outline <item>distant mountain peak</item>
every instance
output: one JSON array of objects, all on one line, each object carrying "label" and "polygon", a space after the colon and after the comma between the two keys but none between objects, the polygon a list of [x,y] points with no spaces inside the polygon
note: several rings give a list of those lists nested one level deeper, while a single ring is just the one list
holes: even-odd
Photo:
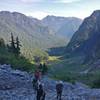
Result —
[{"label": "distant mountain peak", "polygon": [[50,15],[46,16],[43,20],[42,18],[42,23],[46,26],[48,26],[55,34],[63,36],[67,38],[68,39],[70,39],[72,35],[78,28],[82,22],[82,20],[78,18],[74,17],[63,17],[57,16]]},{"label": "distant mountain peak", "polygon": [[92,13],[92,17],[94,15],[95,16],[100,15],[100,10],[96,10]]},{"label": "distant mountain peak", "polygon": [[100,18],[100,10],[97,10],[93,12],[89,17],[90,17],[95,20],[99,18]]},{"label": "distant mountain peak", "polygon": [[22,15],[26,16],[23,14],[18,12],[14,12],[6,11],[0,11],[0,14],[14,14],[18,15],[17,14]]},{"label": "distant mountain peak", "polygon": [[45,19],[49,19],[50,17],[50,19],[54,18],[63,19],[68,19],[66,18],[73,19],[78,19],[83,20],[81,18],[73,17],[74,16],[70,17],[66,17],[60,16],[51,15],[47,15],[47,16],[42,19],[42,20]]},{"label": "distant mountain peak", "polygon": [[9,11],[0,11],[0,13],[3,13],[1,14],[6,13],[12,13]]},{"label": "distant mountain peak", "polygon": [[27,15],[17,12],[12,12],[13,15],[20,15],[25,16]]}]

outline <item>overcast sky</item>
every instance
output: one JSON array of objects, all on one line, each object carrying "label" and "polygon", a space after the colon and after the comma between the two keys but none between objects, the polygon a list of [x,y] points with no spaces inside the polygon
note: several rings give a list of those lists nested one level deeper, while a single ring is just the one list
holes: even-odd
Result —
[{"label": "overcast sky", "polygon": [[5,11],[9,11],[14,12],[14,11],[22,13],[27,15],[30,16],[40,19],[41,19],[46,16],[49,15],[62,16],[67,17],[71,16],[71,17],[75,16],[74,17],[82,18],[82,19],[88,16],[95,10],[99,10],[100,8],[100,0],[0,0],[0,10],[3,11],[1,10]]}]

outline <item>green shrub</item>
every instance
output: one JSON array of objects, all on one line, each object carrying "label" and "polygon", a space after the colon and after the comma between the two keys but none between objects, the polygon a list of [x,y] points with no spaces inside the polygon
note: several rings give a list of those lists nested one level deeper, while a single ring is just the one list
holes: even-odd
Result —
[{"label": "green shrub", "polygon": [[64,74],[58,73],[60,74],[57,74],[53,75],[53,78],[59,80],[61,80],[69,82],[73,84],[76,82],[76,78],[74,77],[75,76],[70,73]]},{"label": "green shrub", "polygon": [[30,61],[29,60],[22,56],[20,56],[18,57],[4,49],[1,49],[0,47],[0,64],[11,64],[12,66],[12,68],[17,69],[28,71],[34,71],[34,65],[30,63]]},{"label": "green shrub", "polygon": [[100,88],[100,79],[96,80],[95,80],[92,85],[92,88]]}]

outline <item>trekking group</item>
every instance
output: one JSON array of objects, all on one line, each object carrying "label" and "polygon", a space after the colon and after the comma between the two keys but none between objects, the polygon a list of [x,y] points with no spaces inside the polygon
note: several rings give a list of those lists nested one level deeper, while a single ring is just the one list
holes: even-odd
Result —
[{"label": "trekking group", "polygon": [[[36,100],[45,100],[46,94],[46,90],[45,92],[44,86],[41,82],[41,78],[42,74],[40,70],[37,69],[34,74],[34,78],[32,84],[33,82],[33,86],[36,96]],[[55,88],[56,89],[57,97],[56,96],[57,100],[62,100],[61,96],[62,97],[63,86],[63,82],[62,81],[58,81]]]}]

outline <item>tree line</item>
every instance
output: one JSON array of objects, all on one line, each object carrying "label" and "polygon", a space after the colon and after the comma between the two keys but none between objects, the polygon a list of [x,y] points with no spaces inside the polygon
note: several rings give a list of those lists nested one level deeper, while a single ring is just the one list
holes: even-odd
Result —
[{"label": "tree line", "polygon": [[16,55],[17,56],[19,56],[21,52],[20,53],[20,49],[21,45],[18,37],[17,36],[15,40],[14,37],[12,33],[11,34],[11,39],[10,44],[7,44],[6,46],[4,39],[2,38],[0,38],[0,48],[3,48],[4,50],[4,48],[8,50],[10,52]]},{"label": "tree line", "polygon": [[11,45],[7,44],[8,51],[16,55],[17,56],[19,56],[21,52],[20,51],[21,47],[20,49],[21,45],[21,44],[17,35],[16,39],[14,39],[14,37],[12,33],[11,34],[11,39],[10,44]]}]

